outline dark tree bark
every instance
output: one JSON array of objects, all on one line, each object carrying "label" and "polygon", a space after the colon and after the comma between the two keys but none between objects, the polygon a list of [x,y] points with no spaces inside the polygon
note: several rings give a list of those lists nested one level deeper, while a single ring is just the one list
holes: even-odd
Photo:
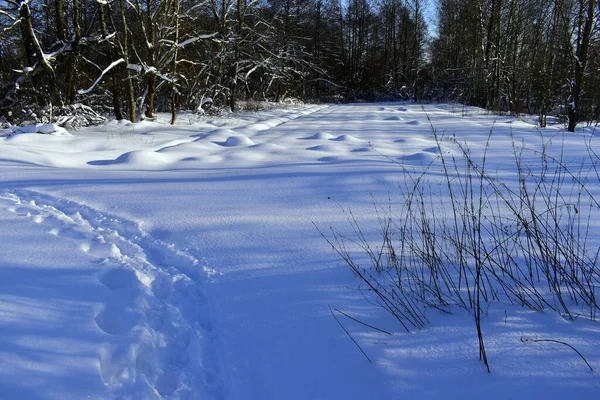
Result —
[{"label": "dark tree bark", "polygon": [[580,5],[575,54],[574,59],[574,78],[571,84],[571,102],[568,107],[568,131],[574,132],[577,124],[580,118],[580,108],[583,89],[584,77],[588,60],[588,53],[594,22],[596,4],[596,0],[587,0],[587,8],[585,0],[580,0]]},{"label": "dark tree bark", "polygon": [[[19,9],[19,16],[21,20],[21,31],[23,44],[27,55],[28,60],[32,65],[36,63],[43,71],[48,82],[49,92],[43,100],[47,104],[51,103],[56,93],[56,80],[55,71],[46,57],[33,28],[33,20],[30,9],[28,4],[22,3]],[[34,84],[41,85],[41,80],[37,80]]]},{"label": "dark tree bark", "polygon": [[[124,119],[121,107],[120,94],[120,90],[118,82],[118,72],[114,70],[110,72],[112,101],[114,115],[116,120],[120,120]],[[103,40],[106,42],[106,50],[107,56],[110,62],[111,63],[115,61],[114,56],[114,51],[113,46],[108,39],[108,32],[106,18],[106,12],[109,6],[106,4],[99,4],[99,8],[101,31]]]},{"label": "dark tree bark", "polygon": [[68,57],[66,85],[66,98],[65,100],[66,104],[72,104],[75,100],[76,93],[75,84],[76,86],[75,79],[77,72],[77,66],[79,55],[79,48],[82,35],[80,24],[80,4],[79,0],[73,0],[72,7],[72,20],[74,36],[70,46],[70,52]]},{"label": "dark tree bark", "polygon": [[[147,16],[145,33],[146,31],[146,40],[148,55],[150,66],[155,67],[156,63],[156,47],[155,38],[154,13],[151,0],[146,0],[146,10]],[[145,113],[145,118],[154,118],[155,102],[157,87],[157,77],[154,71],[147,71],[147,97]]]},{"label": "dark tree bark", "polygon": [[60,41],[64,43],[67,39],[66,31],[65,12],[65,7],[64,0],[55,0],[55,6],[56,26],[57,36]]},{"label": "dark tree bark", "polygon": [[173,75],[173,80],[171,84],[171,95],[170,99],[171,113],[171,125],[175,125],[177,117],[178,99],[178,90],[176,80],[177,68],[179,49],[179,42],[180,26],[179,22],[180,4],[180,0],[173,0],[173,9],[175,21],[175,36],[173,42],[173,65],[172,69]]},{"label": "dark tree bark", "polygon": [[[129,65],[129,31],[126,16],[125,0],[120,0],[119,2],[121,23],[121,30],[122,44],[121,53],[126,65]],[[128,68],[126,77],[127,87],[127,101],[129,113],[129,118],[131,122],[136,122],[136,111],[135,92],[132,77]]]}]

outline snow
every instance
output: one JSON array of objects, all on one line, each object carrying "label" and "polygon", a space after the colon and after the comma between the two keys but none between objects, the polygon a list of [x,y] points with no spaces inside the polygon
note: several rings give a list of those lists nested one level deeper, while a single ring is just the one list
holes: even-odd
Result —
[{"label": "snow", "polygon": [[15,136],[21,134],[28,134],[32,133],[45,134],[57,136],[71,136],[71,134],[65,129],[55,124],[33,124],[31,125],[27,125],[22,127],[16,126],[11,127],[8,131],[5,136]]},{"label": "snow", "polygon": [[[438,133],[467,144],[474,157],[482,156],[489,136],[488,169],[504,176],[516,176],[511,143],[534,148],[542,143],[559,146],[565,164],[580,168],[586,143],[595,143],[597,132],[592,128],[580,128],[577,134],[566,133],[559,124],[539,131],[531,118],[499,117],[479,109],[448,104],[383,103],[307,106],[232,115],[222,118],[181,115],[176,126],[169,125],[170,114],[136,124],[112,121],[59,136],[34,134],[63,131],[45,126],[19,128],[19,133],[0,138],[0,331],[0,398],[191,399],[418,399],[595,398],[600,394],[600,324],[581,315],[572,322],[553,312],[536,312],[510,304],[492,303],[482,322],[492,373],[488,374],[478,357],[477,338],[472,317],[458,311],[451,316],[429,309],[430,326],[407,333],[391,316],[368,302],[355,288],[360,284],[317,231],[349,232],[348,209],[371,237],[378,230],[373,200],[396,203],[405,171],[426,172],[427,166],[440,163],[438,149],[429,120]],[[389,336],[336,314],[373,362],[369,363],[331,315],[330,307],[393,333]],[[575,351],[556,343],[529,340],[550,339],[567,342],[579,350],[595,370],[591,372]],[[440,144],[444,154],[459,156],[450,139]],[[592,241],[600,235],[594,222]],[[588,187],[599,198],[596,186]]]}]

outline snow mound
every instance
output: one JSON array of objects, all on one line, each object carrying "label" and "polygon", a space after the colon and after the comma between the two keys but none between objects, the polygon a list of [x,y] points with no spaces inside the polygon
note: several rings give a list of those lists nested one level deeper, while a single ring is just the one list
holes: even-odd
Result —
[{"label": "snow mound", "polygon": [[228,147],[234,147],[251,146],[255,144],[251,139],[246,136],[240,135],[236,135],[238,136],[229,136],[223,144],[223,146]]},{"label": "snow mound", "polygon": [[437,156],[433,154],[428,152],[418,152],[413,154],[412,154],[401,157],[400,160],[406,162],[412,162],[416,163],[427,164],[435,160]]},{"label": "snow mound", "polygon": [[34,124],[21,127],[15,127],[11,134],[11,135],[24,134],[46,134],[56,136],[72,136],[67,130],[55,124]]},{"label": "snow mound", "polygon": [[286,120],[277,118],[272,118],[274,119],[269,119],[257,122],[248,126],[248,130],[249,129],[256,131],[262,131],[267,130],[282,124]]},{"label": "snow mound", "polygon": [[444,154],[448,154],[452,152],[451,151],[450,148],[444,146],[440,146],[439,148],[436,146],[432,146],[434,147],[430,147],[423,149],[423,151],[429,153],[436,154],[436,155],[440,153]]},{"label": "snow mound", "polygon": [[172,159],[163,154],[152,151],[140,150],[138,151],[133,151],[125,153],[121,155],[115,160],[114,164],[119,164],[128,165],[134,167],[156,167],[163,166],[167,164],[171,163]]},{"label": "snow mound", "polygon": [[275,152],[273,153],[281,152],[286,150],[286,147],[284,146],[272,143],[261,143],[263,144],[258,144],[253,146],[253,148],[257,150],[261,150],[267,152]]},{"label": "snow mound", "polygon": [[342,135],[330,140],[341,142],[354,142],[352,143],[362,142],[361,140],[351,135],[345,134],[346,135]]},{"label": "snow mound", "polygon": [[413,120],[408,122],[405,124],[410,125],[417,126],[421,124],[421,122],[417,120]]},{"label": "snow mound", "polygon": [[225,137],[236,135],[236,131],[233,130],[228,128],[218,128],[213,130],[212,130],[205,134],[204,138],[212,138],[216,136]]},{"label": "snow mound", "polygon": [[318,132],[311,136],[303,139],[310,140],[328,140],[333,139],[336,137],[335,136],[327,132]]},{"label": "snow mound", "polygon": [[208,140],[212,141],[213,143],[223,145],[227,138],[231,136],[236,136],[240,134],[232,129],[224,128],[219,128],[210,131],[206,133],[198,135],[197,141]]},{"label": "snow mound", "polygon": [[393,116],[385,118],[386,121],[402,121],[403,119],[402,117],[398,116]]}]

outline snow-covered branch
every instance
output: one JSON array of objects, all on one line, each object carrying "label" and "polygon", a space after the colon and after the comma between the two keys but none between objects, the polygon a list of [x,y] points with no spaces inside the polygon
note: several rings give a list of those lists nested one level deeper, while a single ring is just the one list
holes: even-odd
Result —
[{"label": "snow-covered branch", "polygon": [[10,14],[3,10],[0,10],[0,15],[6,16],[7,17],[14,22],[16,22],[18,19],[14,16]]},{"label": "snow-covered branch", "polygon": [[109,71],[118,65],[125,62],[126,61],[122,58],[118,60],[117,60],[112,63],[105,69],[91,86],[87,89],[83,90],[78,90],[78,94],[81,95],[91,92]]},{"label": "snow-covered branch", "polygon": [[193,37],[185,40],[179,43],[177,47],[182,48],[197,41],[202,40],[214,38],[214,37],[218,34],[215,33],[211,34],[205,34]]},{"label": "snow-covered branch", "polygon": [[176,83],[175,79],[165,74],[160,71],[155,67],[138,64],[128,64],[127,69],[140,73],[147,74],[151,74],[155,75],[165,81],[172,83]]}]

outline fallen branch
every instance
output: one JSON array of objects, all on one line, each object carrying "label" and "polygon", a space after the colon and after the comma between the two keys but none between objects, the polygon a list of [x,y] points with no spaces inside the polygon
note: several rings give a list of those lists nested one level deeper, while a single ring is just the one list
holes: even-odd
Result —
[{"label": "fallen branch", "polygon": [[586,364],[593,373],[593,369],[584,356],[573,346],[565,342],[560,341],[551,339],[534,339],[521,337],[521,342],[535,342],[533,343],[542,342],[549,342],[561,344],[566,346],[570,348],[577,353]]}]

